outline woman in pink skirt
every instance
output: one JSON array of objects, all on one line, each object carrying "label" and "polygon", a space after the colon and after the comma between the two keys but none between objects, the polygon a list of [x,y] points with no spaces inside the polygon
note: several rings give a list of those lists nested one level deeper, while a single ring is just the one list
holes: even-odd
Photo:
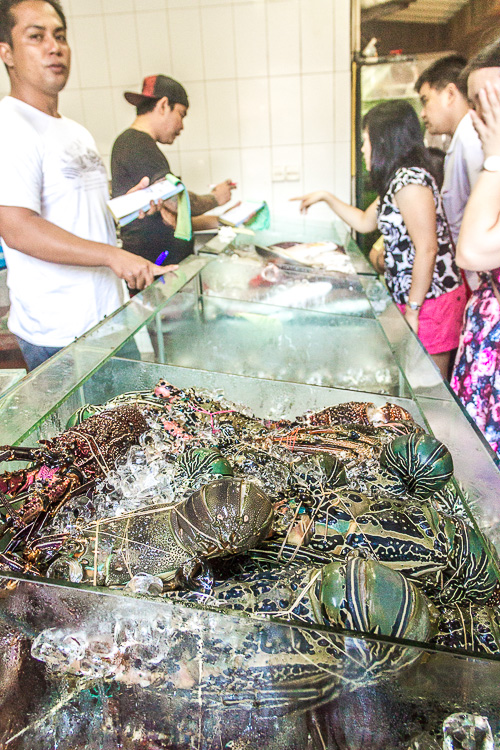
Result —
[{"label": "woman in pink skirt", "polygon": [[404,101],[388,101],[375,106],[365,116],[363,123],[363,154],[373,185],[379,196],[365,211],[345,203],[326,191],[317,191],[301,197],[301,211],[305,211],[316,202],[325,201],[337,215],[357,231],[364,233],[379,229],[384,239],[383,256],[369,255],[377,270],[384,273],[389,291],[410,326],[418,336],[445,378],[448,374],[451,353],[458,346],[466,295],[460,272],[455,262],[452,242],[433,171],[432,161],[424,145],[419,120],[412,106]]}]

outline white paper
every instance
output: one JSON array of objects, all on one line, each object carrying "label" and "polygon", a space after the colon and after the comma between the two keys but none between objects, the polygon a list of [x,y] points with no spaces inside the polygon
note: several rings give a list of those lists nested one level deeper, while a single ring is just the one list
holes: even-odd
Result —
[{"label": "white paper", "polygon": [[115,219],[122,227],[138,217],[140,211],[147,211],[150,207],[150,201],[164,200],[181,192],[184,188],[183,184],[173,185],[169,180],[165,179],[155,183],[147,187],[115,198],[108,201],[107,204]]}]

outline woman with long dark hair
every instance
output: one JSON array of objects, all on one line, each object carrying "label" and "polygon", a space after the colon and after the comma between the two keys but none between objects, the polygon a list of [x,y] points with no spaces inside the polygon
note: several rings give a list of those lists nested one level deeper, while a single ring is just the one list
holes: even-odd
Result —
[{"label": "woman with long dark hair", "polygon": [[460,273],[455,263],[453,246],[433,171],[433,163],[425,147],[418,117],[410,104],[404,101],[388,101],[375,106],[364,116],[362,153],[374,187],[379,197],[364,211],[345,203],[327,191],[316,191],[296,199],[301,201],[300,211],[304,212],[315,203],[323,201],[343,220],[361,234],[378,228],[384,237],[384,250],[370,252],[370,259],[377,270],[383,272],[390,293],[411,327],[419,337],[443,375],[447,377],[451,353],[458,345],[466,296]]}]

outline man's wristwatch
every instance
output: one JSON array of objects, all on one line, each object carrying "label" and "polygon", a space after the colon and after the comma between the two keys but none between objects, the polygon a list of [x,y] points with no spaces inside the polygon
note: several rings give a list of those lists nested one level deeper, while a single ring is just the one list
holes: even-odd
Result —
[{"label": "man's wristwatch", "polygon": [[483,169],[490,172],[500,172],[500,155],[491,155],[486,158],[483,165]]},{"label": "man's wristwatch", "polygon": [[414,311],[417,311],[421,309],[422,305],[415,302],[408,301],[408,302],[406,306],[410,309]]}]

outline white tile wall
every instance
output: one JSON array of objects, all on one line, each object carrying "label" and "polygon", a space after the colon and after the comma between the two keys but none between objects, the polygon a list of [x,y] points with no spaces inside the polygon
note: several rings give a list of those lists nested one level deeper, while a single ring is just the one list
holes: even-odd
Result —
[{"label": "white tile wall", "polygon": [[301,86],[301,76],[274,76],[270,77],[271,134],[273,145],[298,144],[302,142],[302,109]]},{"label": "white tile wall", "polygon": [[263,148],[243,148],[241,151],[241,163],[242,173],[240,189],[243,197],[248,200],[257,200],[262,199],[267,201],[271,205],[273,201],[272,162],[272,151],[270,147]]},{"label": "white tile wall", "polygon": [[71,0],[70,7],[63,3],[63,8],[67,10],[67,15],[77,16],[92,15],[104,12],[103,3],[107,0]]},{"label": "white tile wall", "polygon": [[[242,195],[241,180],[241,153],[240,149],[221,149],[210,151],[211,179],[209,184],[217,184],[226,179],[230,179],[237,184],[237,188],[232,194],[234,198],[241,199]],[[204,188],[204,192],[207,192],[208,184]]]},{"label": "white tile wall", "polygon": [[[191,105],[183,132],[173,145],[162,147],[174,172],[181,175],[192,191],[205,192],[210,184],[231,176],[238,184],[238,197],[249,199],[265,198],[277,212],[297,216],[298,206],[288,198],[322,186],[348,201],[350,197],[350,0],[63,0],[69,23],[69,36],[73,50],[73,70],[66,90],[61,97],[61,111],[86,125],[94,136],[107,164],[114,138],[132,122],[136,110],[123,99],[124,90],[140,91],[143,77],[159,72],[175,77],[186,85]],[[279,167],[297,170],[298,180],[273,182],[273,170]],[[7,75],[0,65],[0,97],[9,91]],[[325,207],[315,207],[315,217],[325,214]]]},{"label": "white tile wall", "polygon": [[252,4],[234,5],[234,28],[233,35],[235,46],[237,73],[239,78],[248,77],[263,76],[268,74],[267,20],[265,2],[255,2]]},{"label": "white tile wall", "polygon": [[306,75],[302,76],[302,105],[303,139],[305,144],[316,143],[331,143],[335,132],[334,109],[334,82],[332,74],[321,73],[321,74]]},{"label": "white tile wall", "polygon": [[103,87],[99,88],[93,88],[83,89],[81,93],[84,116],[84,123],[93,135],[96,141],[98,148],[103,155],[108,155],[111,151],[111,147],[118,130],[115,119],[113,101],[113,91],[111,87]]},{"label": "white tile wall", "polygon": [[[136,32],[139,48],[139,69],[144,73],[142,77],[164,71],[170,72],[172,68],[171,46],[169,38],[169,30],[166,8],[156,10],[144,11],[136,14]],[[142,82],[137,78],[137,71],[134,73],[134,90],[138,90],[137,86]]]},{"label": "white tile wall", "polygon": [[135,9],[141,13],[145,11],[154,10],[164,10],[166,6],[165,0],[134,0],[134,5]]},{"label": "white tile wall", "polygon": [[65,89],[60,96],[59,109],[62,115],[75,120],[78,122],[83,122],[85,118],[85,111],[83,106],[82,95],[81,91],[77,90]]},{"label": "white tile wall", "polygon": [[183,180],[191,191],[202,194],[209,192],[209,186],[211,182],[210,150],[185,152],[181,154],[181,166],[180,173]]},{"label": "white tile wall", "polygon": [[[196,8],[182,7],[169,10],[169,26],[172,67],[172,76],[184,83],[195,80],[201,80],[205,78],[203,63],[200,10]],[[142,44],[147,43],[147,40],[143,39]]]},{"label": "white tile wall", "polygon": [[208,7],[201,9],[201,22],[204,68],[206,80],[234,78],[236,70],[235,49],[234,40],[232,32],[233,26],[233,9],[231,3],[224,6]]},{"label": "white tile wall", "polygon": [[[137,74],[139,66],[138,37],[136,27],[136,17],[135,13],[108,14],[104,16],[106,41],[111,77],[111,82],[113,86],[128,84]],[[107,4],[111,0],[106,0]]]},{"label": "white tile wall", "polygon": [[[72,38],[76,53],[76,60],[82,89],[111,85],[111,73],[108,61],[108,54],[104,20],[103,15],[87,15],[68,19],[68,23],[72,23]],[[80,4],[83,0],[75,0],[74,5]]]},{"label": "white tile wall", "polygon": [[302,73],[332,72],[334,68],[334,45],[336,41],[334,37],[334,3],[328,3],[323,0],[301,0],[300,17],[302,61]]},{"label": "white tile wall", "polygon": [[240,147],[238,97],[236,79],[224,81],[206,81],[209,140],[211,149]]},{"label": "white tile wall", "polygon": [[176,142],[182,151],[205,149],[209,149],[208,115],[207,104],[206,87],[205,82],[201,81],[189,83],[188,89],[189,107],[187,116],[184,119],[184,129]]},{"label": "white tile wall", "polygon": [[238,80],[238,94],[239,116],[241,143],[246,147],[261,146],[270,146],[270,113],[269,80],[267,76],[258,78],[246,78]]},{"label": "white tile wall", "polygon": [[268,41],[269,73],[273,76],[300,73],[301,54],[300,39],[300,25],[299,0],[273,0],[267,3],[267,23]]}]

